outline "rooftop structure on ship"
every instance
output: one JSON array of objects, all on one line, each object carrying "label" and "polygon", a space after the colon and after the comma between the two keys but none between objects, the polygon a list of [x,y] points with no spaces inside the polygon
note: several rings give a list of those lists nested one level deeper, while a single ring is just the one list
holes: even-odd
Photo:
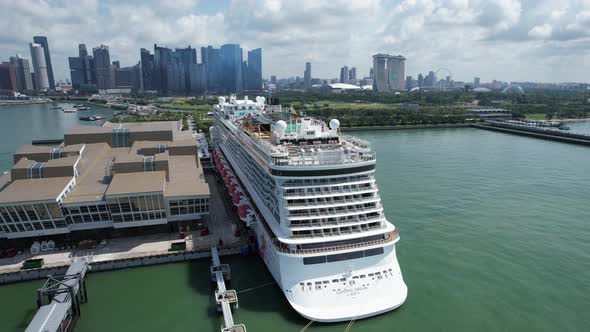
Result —
[{"label": "rooftop structure on ship", "polygon": [[240,128],[250,137],[260,150],[262,158],[272,166],[298,166],[347,165],[375,162],[375,155],[367,141],[354,137],[340,134],[340,122],[336,119],[331,120],[328,125],[323,121],[314,117],[301,115],[291,110],[285,110],[279,105],[265,105],[265,97],[258,97],[253,101],[248,99],[238,100],[233,96],[227,101],[222,96],[216,109],[226,122]]}]

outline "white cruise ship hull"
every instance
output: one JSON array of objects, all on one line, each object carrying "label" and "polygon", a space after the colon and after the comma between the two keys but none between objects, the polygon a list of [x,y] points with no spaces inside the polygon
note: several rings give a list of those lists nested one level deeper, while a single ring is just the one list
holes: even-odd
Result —
[{"label": "white cruise ship hull", "polygon": [[[304,265],[301,256],[289,255],[277,252],[275,248],[269,245],[269,239],[263,228],[260,226],[255,228],[258,239],[259,254],[294,310],[307,319],[319,322],[338,322],[362,319],[381,314],[396,309],[404,303],[407,297],[407,287],[403,279],[396,255],[394,243],[384,247],[384,255],[323,264]],[[321,286],[315,283],[321,281]]]}]

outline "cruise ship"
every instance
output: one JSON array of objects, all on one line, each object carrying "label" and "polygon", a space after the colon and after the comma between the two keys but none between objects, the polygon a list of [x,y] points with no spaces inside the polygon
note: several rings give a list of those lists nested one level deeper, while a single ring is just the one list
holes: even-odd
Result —
[{"label": "cruise ship", "polygon": [[229,189],[240,216],[255,234],[258,252],[292,307],[303,317],[318,322],[336,322],[362,319],[390,311],[402,305],[407,298],[407,291],[397,259],[395,245],[400,240],[396,229],[385,217],[374,175],[376,162],[376,157],[368,142],[358,138],[341,134],[338,119],[333,119],[327,124],[322,120],[283,110],[280,105],[267,105],[264,97],[238,99],[234,96],[219,98],[219,103],[214,106],[215,125],[211,128],[214,159]]}]

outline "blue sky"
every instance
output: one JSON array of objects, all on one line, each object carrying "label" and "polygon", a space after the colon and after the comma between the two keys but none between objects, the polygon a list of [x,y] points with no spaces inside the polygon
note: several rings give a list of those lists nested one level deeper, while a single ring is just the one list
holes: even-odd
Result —
[{"label": "blue sky", "polygon": [[493,80],[558,82],[565,81],[587,81],[590,68],[590,0],[494,0],[359,0],[224,0],[218,1],[186,0],[166,1],[150,0],[105,1],[93,0],[0,0],[0,60],[7,61],[9,56],[19,53],[30,59],[28,44],[34,35],[46,35],[49,40],[56,77],[60,79],[68,77],[67,57],[77,55],[77,43],[86,43],[89,48],[102,44],[109,44],[112,59],[121,61],[122,65],[134,65],[139,59],[139,47],[152,49],[154,43],[171,47],[218,45],[225,43],[240,43],[245,51],[259,47],[263,48],[263,76],[302,76],[306,61],[312,62],[312,77],[330,78],[338,77],[341,65],[356,66],[360,77],[367,75],[371,64],[371,55],[378,52],[403,55],[407,58],[405,74],[414,76],[446,66],[452,71],[455,79],[468,81],[479,75],[484,82]]}]

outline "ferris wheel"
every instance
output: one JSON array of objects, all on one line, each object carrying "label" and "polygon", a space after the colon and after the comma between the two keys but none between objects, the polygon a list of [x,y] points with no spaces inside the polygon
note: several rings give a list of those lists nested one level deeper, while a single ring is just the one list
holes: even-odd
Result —
[{"label": "ferris wheel", "polygon": [[[451,82],[452,80],[453,82],[453,75],[451,71],[447,68],[443,67],[436,70],[435,75],[435,77],[439,78],[439,73],[443,73],[446,74],[445,76],[449,77]],[[435,84],[435,86],[440,88],[440,90],[445,90],[450,87],[448,86],[446,86],[446,80],[440,79],[442,80],[438,80]]]}]

